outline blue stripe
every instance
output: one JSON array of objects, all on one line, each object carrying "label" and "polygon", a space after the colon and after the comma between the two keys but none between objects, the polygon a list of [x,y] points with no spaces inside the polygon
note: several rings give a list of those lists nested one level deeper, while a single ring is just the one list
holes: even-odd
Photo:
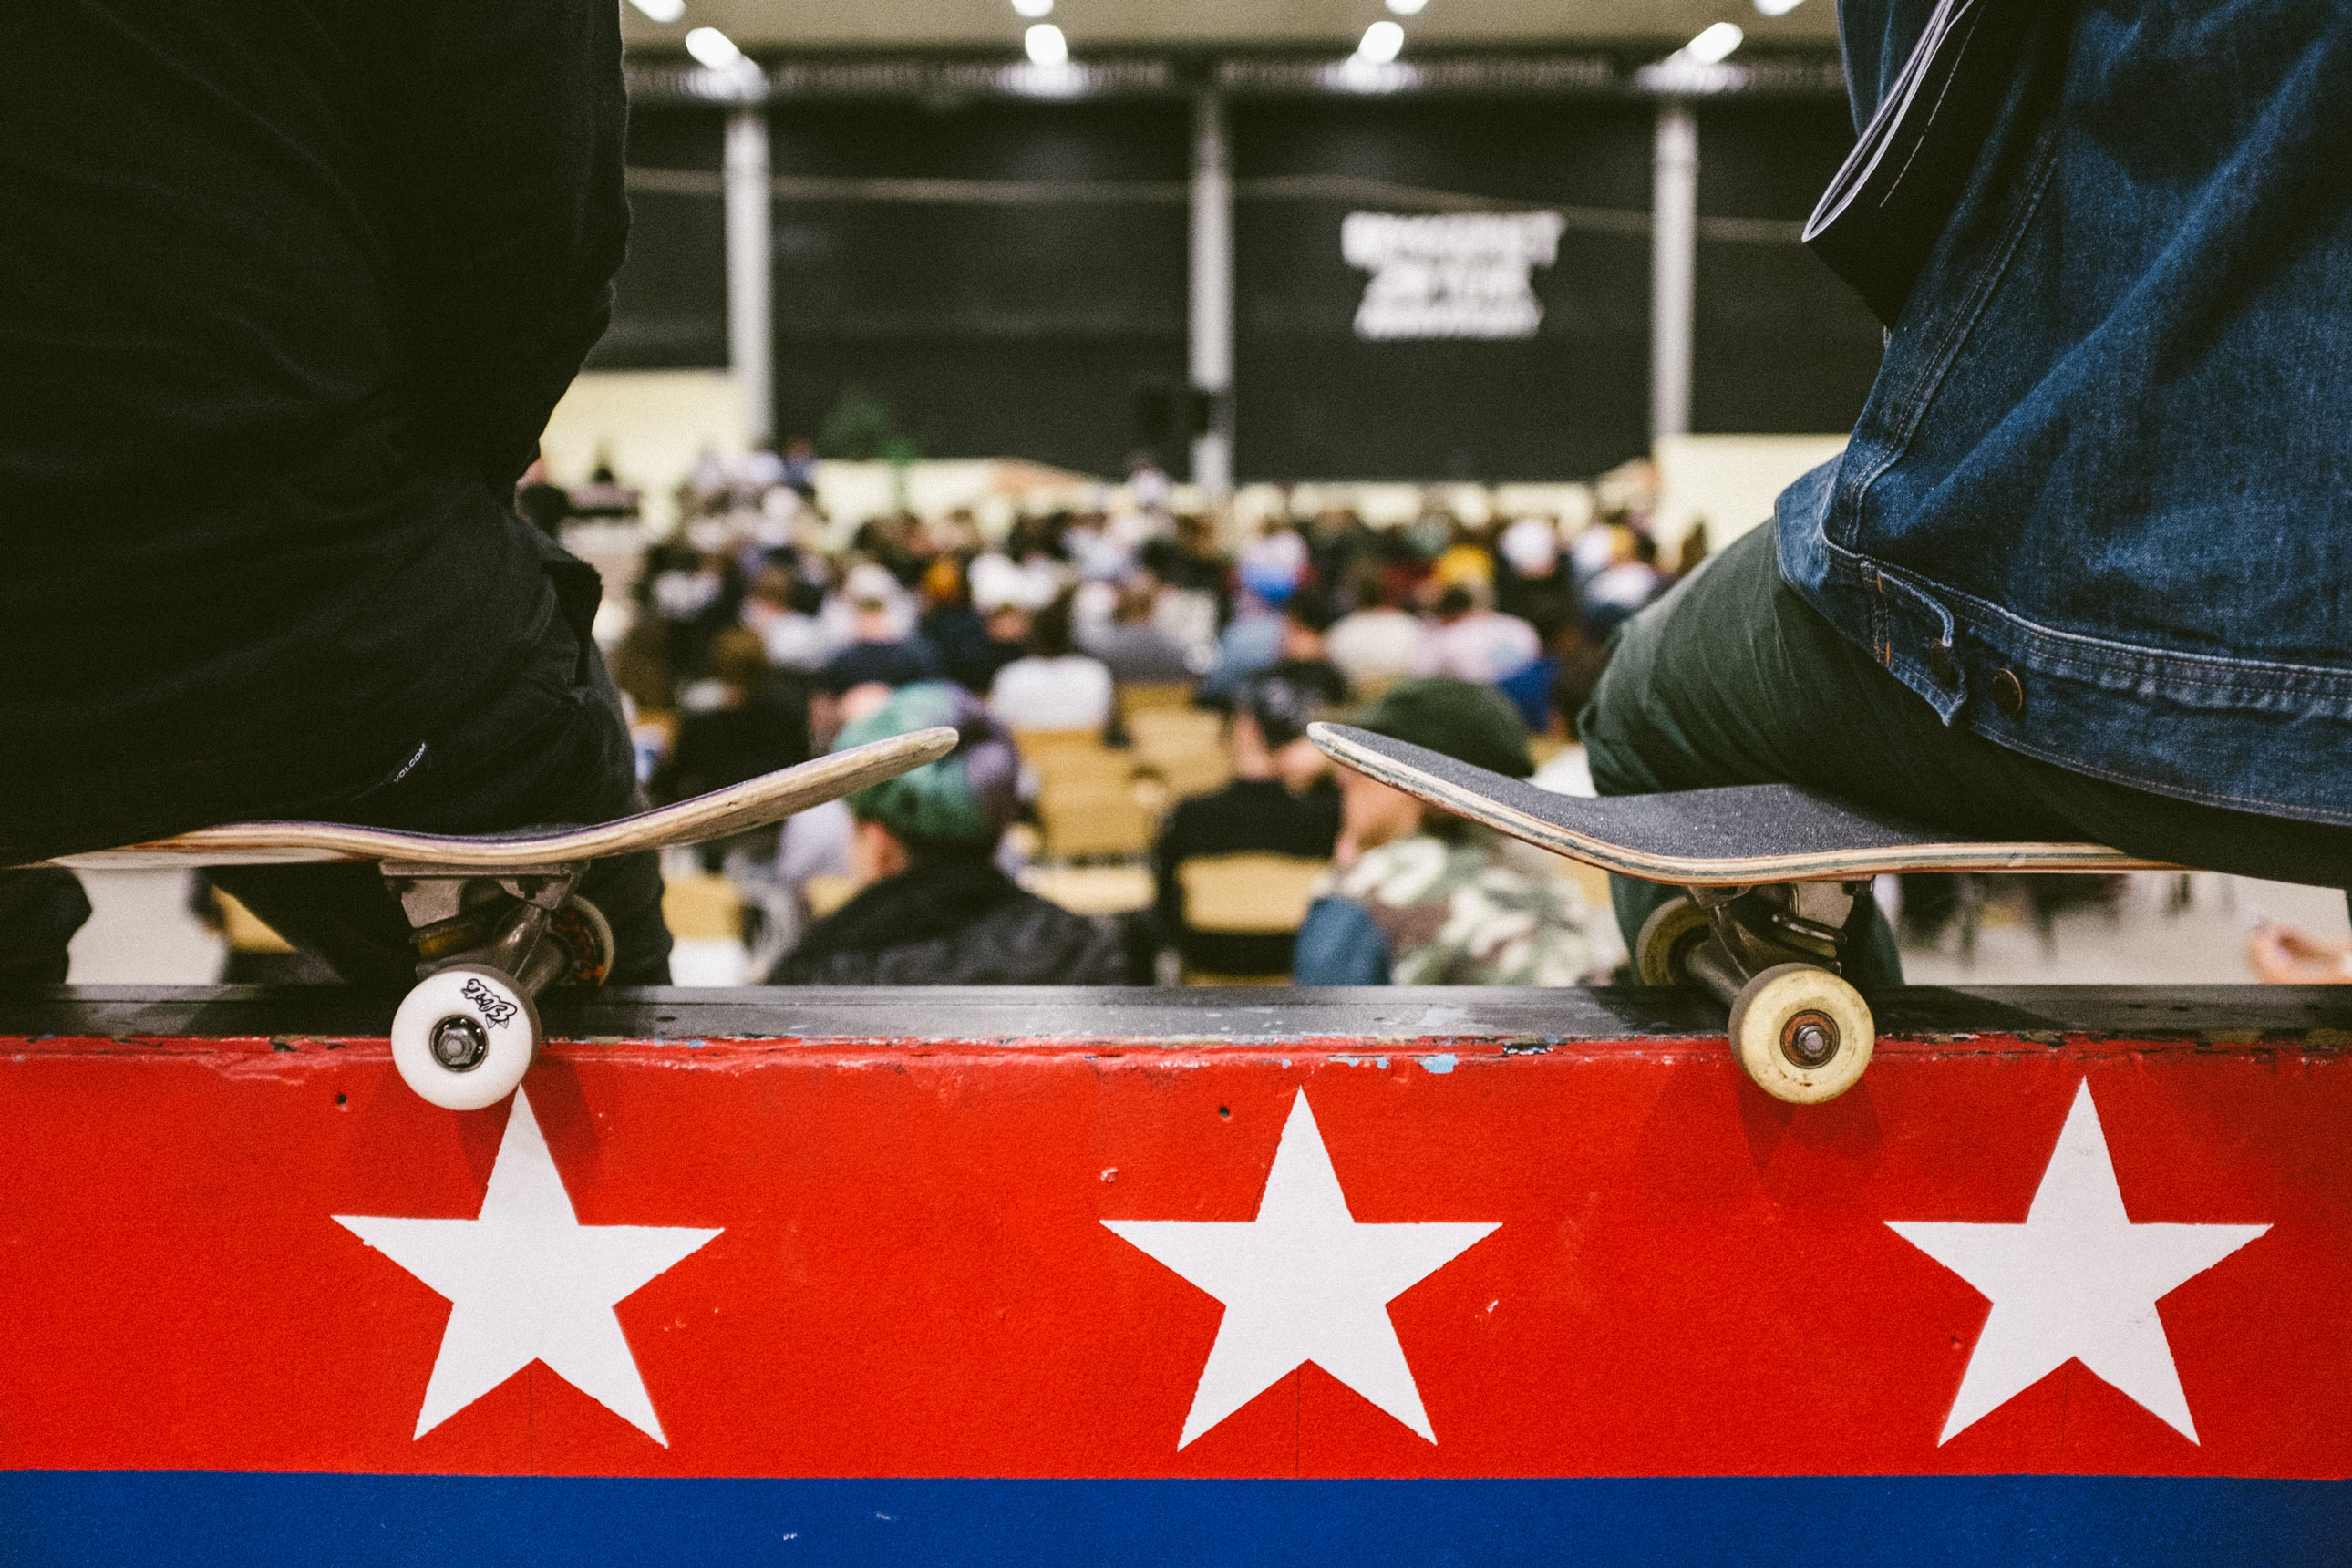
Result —
[{"label": "blue stripe", "polygon": [[146,1472],[0,1472],[0,1563],[14,1568],[72,1564],[277,1565],[709,1564],[1167,1565],[1368,1568],[1395,1564],[1556,1565],[1564,1563],[1901,1565],[1957,1564],[2343,1564],[2352,1560],[2352,1483],[2073,1477],[1855,1478],[1394,1481],[828,1480],[519,1479]]}]

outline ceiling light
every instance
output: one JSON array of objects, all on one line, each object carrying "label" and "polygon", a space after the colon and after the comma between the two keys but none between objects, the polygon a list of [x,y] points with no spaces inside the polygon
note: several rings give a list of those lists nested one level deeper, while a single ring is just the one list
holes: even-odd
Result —
[{"label": "ceiling light", "polygon": [[636,8],[650,20],[663,24],[676,23],[683,14],[685,0],[631,0]]},{"label": "ceiling light", "polygon": [[1048,23],[1039,23],[1027,28],[1024,38],[1028,59],[1040,67],[1053,67],[1066,64],[1068,58],[1068,48],[1065,36],[1059,27]]},{"label": "ceiling light", "polygon": [[1386,64],[1396,59],[1404,43],[1404,30],[1394,21],[1382,20],[1372,23],[1365,31],[1357,50],[1357,57],[1373,64]]},{"label": "ceiling light", "polygon": [[1742,29],[1730,22],[1718,22],[1705,29],[1685,47],[1685,52],[1692,58],[1706,65],[1719,62],[1742,45],[1744,36]]},{"label": "ceiling light", "polygon": [[1792,12],[1804,0],[1754,0],[1755,10],[1760,15],[1777,17]]},{"label": "ceiling light", "polygon": [[1394,15],[1409,16],[1418,15],[1424,9],[1427,0],[1386,0],[1387,9]]},{"label": "ceiling light", "polygon": [[[1012,0],[1013,9],[1022,17],[1033,19],[1042,18],[1051,14],[1054,8],[1054,0]],[[1796,0],[1790,0],[1792,5]]]},{"label": "ceiling light", "polygon": [[742,58],[740,50],[724,33],[714,27],[701,26],[689,30],[683,41],[689,54],[703,66],[713,70],[722,70],[730,68]]}]

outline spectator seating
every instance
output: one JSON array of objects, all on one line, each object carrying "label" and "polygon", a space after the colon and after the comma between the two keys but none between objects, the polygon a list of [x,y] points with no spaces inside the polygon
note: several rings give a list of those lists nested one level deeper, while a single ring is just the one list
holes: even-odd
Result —
[{"label": "spectator seating", "polygon": [[683,876],[666,870],[662,905],[664,921],[675,938],[692,941],[737,940],[743,935],[742,897],[733,883],[724,876],[698,872]]},{"label": "spectator seating", "polygon": [[1230,780],[1230,759],[1223,739],[1223,719],[1213,711],[1187,709],[1138,710],[1128,722],[1137,764],[1156,773],[1174,799],[1220,789]]},{"label": "spectator seating", "polygon": [[1143,711],[1184,710],[1192,708],[1195,684],[1189,680],[1130,681],[1118,684],[1116,692],[1121,712],[1129,718]]},{"label": "spectator seating", "polygon": [[1135,788],[1130,763],[1114,752],[1106,755],[1116,760],[1102,767],[1073,767],[1045,775],[1035,805],[1047,855],[1059,860],[1135,857],[1148,851],[1153,830],[1153,817]]},{"label": "spectator seating", "polygon": [[[1328,861],[1259,851],[1189,858],[1177,868],[1176,876],[1183,893],[1185,923],[1198,931],[1238,934],[1294,934],[1303,923],[1318,883],[1328,868]],[[1253,976],[1215,975],[1187,970],[1186,984],[1288,984],[1287,973]]]},{"label": "spectator seating", "polygon": [[856,895],[860,885],[854,877],[834,873],[820,873],[808,878],[803,885],[803,896],[807,905],[812,921],[822,919],[839,910]]}]

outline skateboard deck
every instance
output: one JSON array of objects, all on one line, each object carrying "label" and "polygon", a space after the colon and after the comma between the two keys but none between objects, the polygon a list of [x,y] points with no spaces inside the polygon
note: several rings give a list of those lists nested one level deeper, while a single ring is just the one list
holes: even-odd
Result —
[{"label": "skateboard deck", "polygon": [[1564,795],[1351,726],[1317,722],[1307,731],[1318,747],[1336,761],[1429,803],[1549,851],[1636,879],[1695,888],[1724,888],[1782,882],[1860,880],[1882,874],[1927,871],[2087,872],[2179,868],[2092,843],[1969,840],[1796,785],[1748,785],[1595,799]]},{"label": "skateboard deck", "polygon": [[764,826],[934,761],[953,750],[958,735],[952,728],[933,728],[835,753],[695,797],[605,823],[551,831],[532,829],[483,836],[430,836],[349,824],[262,820],[205,827],[152,842],[58,858],[48,864],[84,868],[143,868],[329,862],[410,862],[488,873],[522,867],[580,861],[698,843]]}]

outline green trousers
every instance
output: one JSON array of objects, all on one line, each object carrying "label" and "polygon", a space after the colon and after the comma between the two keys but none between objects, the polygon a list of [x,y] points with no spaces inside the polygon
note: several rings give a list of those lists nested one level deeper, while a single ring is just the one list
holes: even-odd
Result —
[{"label": "green trousers", "polygon": [[[2139,857],[2272,879],[2352,889],[2352,828],[2232,811],[2159,796],[2029,758],[1939,720],[1933,708],[1837,631],[1780,578],[1769,524],[1744,535],[1625,626],[1608,669],[1579,722],[1598,793],[1607,795],[1781,782],[1797,784],[1977,838],[2101,841]],[[1873,905],[1850,930],[1846,973],[1863,988],[1901,984],[1901,964],[1891,929]],[[1677,889],[1612,877],[1614,909],[1630,950],[1646,916]]]}]

